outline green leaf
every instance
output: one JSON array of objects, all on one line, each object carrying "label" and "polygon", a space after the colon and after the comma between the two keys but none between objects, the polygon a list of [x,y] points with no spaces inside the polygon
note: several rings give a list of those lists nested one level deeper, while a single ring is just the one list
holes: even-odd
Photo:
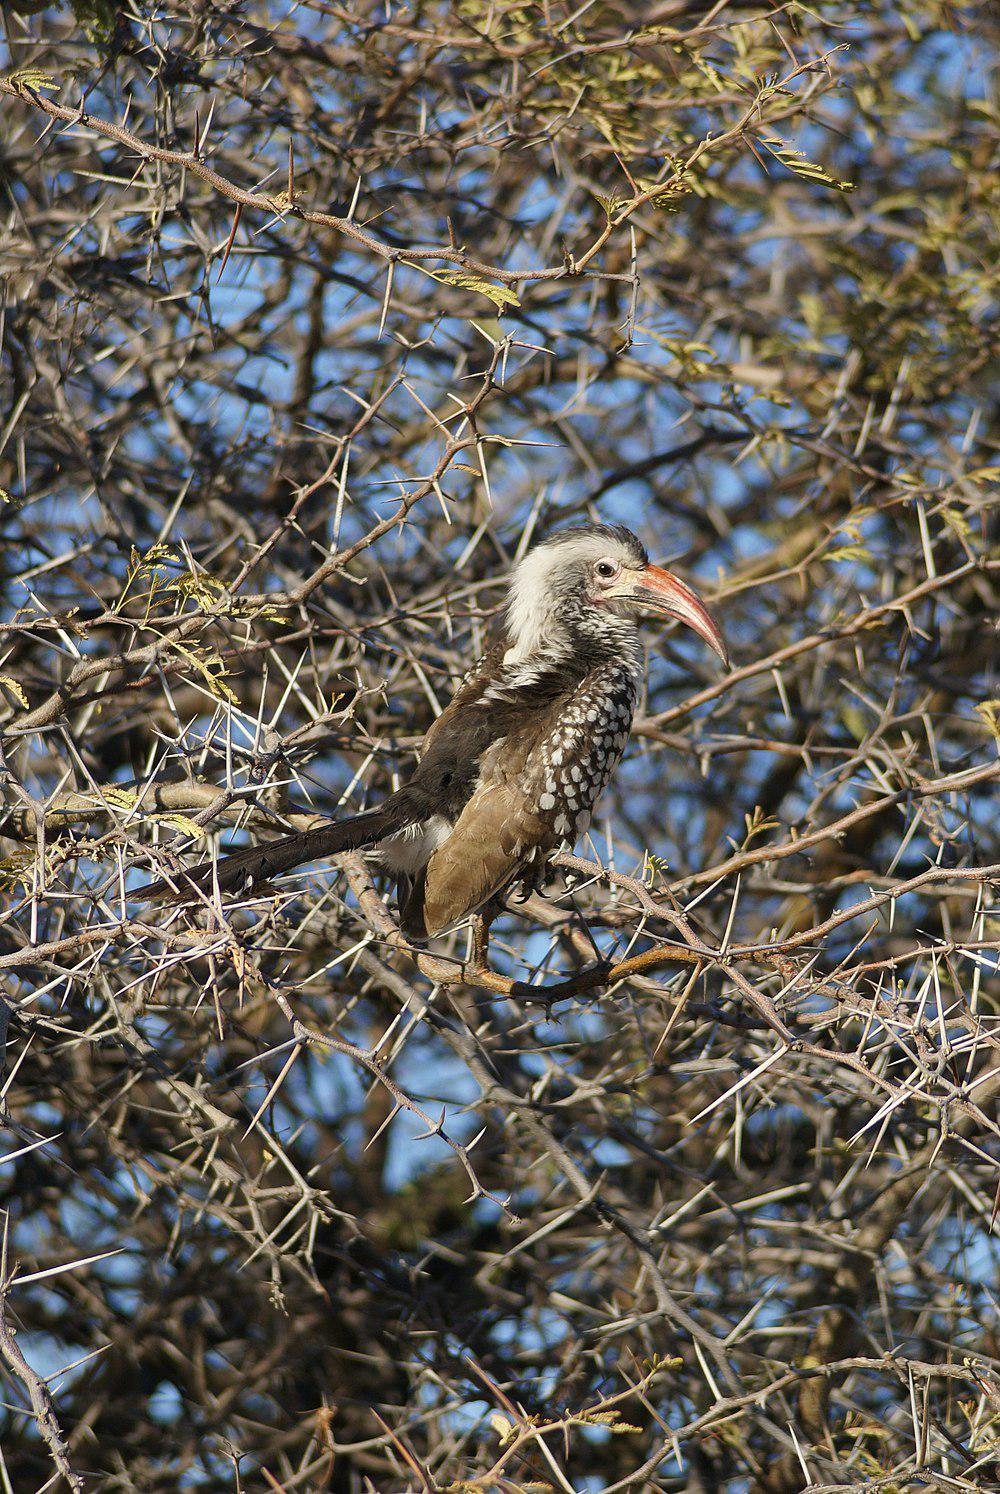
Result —
[{"label": "green leaf", "polygon": [[27,710],[29,706],[29,701],[20,683],[11,675],[4,673],[0,673],[0,685],[10,691],[15,697],[23,709]]},{"label": "green leaf", "polygon": [[589,1425],[603,1426],[613,1433],[638,1433],[642,1431],[640,1427],[628,1422],[624,1421],[616,1410],[590,1411],[581,1414],[580,1420]]},{"label": "green leaf", "polygon": [[593,196],[603,209],[609,222],[612,220],[616,212],[628,201],[614,194],[607,196],[594,192]]},{"label": "green leaf", "polygon": [[0,884],[6,891],[11,892],[19,885],[30,891],[32,883],[32,871],[35,859],[34,852],[18,849],[10,856],[0,861]]},{"label": "green leaf", "polygon": [[791,172],[800,178],[844,192],[854,191],[855,187],[853,183],[834,178],[821,167],[807,159],[803,154],[776,135],[761,135],[761,141],[774,157]]},{"label": "green leaf", "polygon": [[222,659],[214,650],[183,644],[177,639],[169,639],[167,645],[169,650],[185,660],[197,671],[210,694],[216,699],[234,706],[239,704],[238,698],[226,682],[228,672]]},{"label": "green leaf", "polygon": [[1000,744],[1000,699],[990,699],[979,704],[974,707],[976,714],[979,715],[984,724]]},{"label": "green leaf", "polygon": [[115,32],[118,6],[111,0],[72,0],[72,6],[76,19],[88,40],[97,43],[107,43],[111,41]]},{"label": "green leaf", "polygon": [[447,272],[436,277],[442,281],[462,289],[469,290],[485,296],[493,302],[500,313],[507,307],[521,305],[518,296],[507,286],[494,284],[477,276],[461,272]]},{"label": "green leaf", "polygon": [[54,91],[58,86],[52,74],[42,69],[28,67],[8,74],[5,80],[17,93],[26,94],[43,90]]},{"label": "green leaf", "polygon": [[180,812],[172,812],[156,815],[151,817],[176,828],[194,839],[200,839],[206,835],[206,829],[198,824],[188,816]]}]

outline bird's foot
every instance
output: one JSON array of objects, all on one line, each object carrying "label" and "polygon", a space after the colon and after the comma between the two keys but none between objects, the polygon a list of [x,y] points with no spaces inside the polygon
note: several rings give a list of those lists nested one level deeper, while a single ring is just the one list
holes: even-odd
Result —
[{"label": "bird's foot", "polygon": [[548,985],[536,986],[518,981],[513,983],[509,993],[509,998],[523,1004],[543,1005],[548,1015],[555,1003],[578,996],[593,994],[606,984],[611,975],[613,964],[607,960],[603,960],[576,974]]}]

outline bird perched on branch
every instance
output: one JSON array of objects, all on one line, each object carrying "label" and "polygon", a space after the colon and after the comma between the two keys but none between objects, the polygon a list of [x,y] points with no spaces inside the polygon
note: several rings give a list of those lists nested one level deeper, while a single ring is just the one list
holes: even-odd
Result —
[{"label": "bird perched on branch", "polygon": [[625,748],[638,698],[642,664],[638,621],[643,615],[678,619],[696,632],[728,664],[724,636],[698,596],[671,573],[652,564],[639,538],[622,526],[585,525],[561,530],[534,547],[513,569],[501,635],[474,667],[424,738],[417,767],[409,781],[372,810],[187,869],[173,887],[161,881],[144,889],[148,896],[189,897],[194,890],[250,891],[284,871],[333,854],[367,849],[396,880],[402,929],[414,939],[437,935],[488,904],[517,881],[534,880],[551,851],[582,833]]}]

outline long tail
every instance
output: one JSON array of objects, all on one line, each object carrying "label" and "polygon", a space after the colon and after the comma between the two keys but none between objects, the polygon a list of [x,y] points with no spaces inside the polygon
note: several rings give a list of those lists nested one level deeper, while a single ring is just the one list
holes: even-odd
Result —
[{"label": "long tail", "polygon": [[170,880],[160,879],[137,889],[136,897],[143,900],[162,900],[180,903],[195,899],[199,892],[211,893],[217,885],[221,891],[247,893],[276,876],[305,863],[343,852],[369,847],[414,822],[394,795],[380,807],[343,820],[279,838],[262,845],[245,848],[223,857],[204,861],[176,875]]}]

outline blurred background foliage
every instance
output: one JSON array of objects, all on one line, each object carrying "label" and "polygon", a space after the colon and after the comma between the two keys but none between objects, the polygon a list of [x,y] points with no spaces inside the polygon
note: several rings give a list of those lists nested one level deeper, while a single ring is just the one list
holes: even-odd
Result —
[{"label": "blurred background foliage", "polygon": [[[998,1487],[997,1132],[997,573],[1000,14],[991,0],[459,3],[93,3],[4,5],[0,92],[0,864],[0,966],[7,1038],[0,1199],[8,1221],[0,1353],[9,1383],[0,1412],[0,1488],[458,1490],[992,1489]],[[734,648],[728,677],[677,633],[650,638],[649,687],[628,759],[579,855],[587,865],[498,924],[493,964],[517,980],[571,977],[602,955],[664,951],[651,973],[544,1008],[501,998],[459,968],[408,956],[362,863],[295,877],[266,905],[169,916],[127,896],[158,870],[386,791],[485,637],[511,560],[553,524],[586,516],[627,522],[710,596]],[[677,908],[715,954],[673,968]]]}]

